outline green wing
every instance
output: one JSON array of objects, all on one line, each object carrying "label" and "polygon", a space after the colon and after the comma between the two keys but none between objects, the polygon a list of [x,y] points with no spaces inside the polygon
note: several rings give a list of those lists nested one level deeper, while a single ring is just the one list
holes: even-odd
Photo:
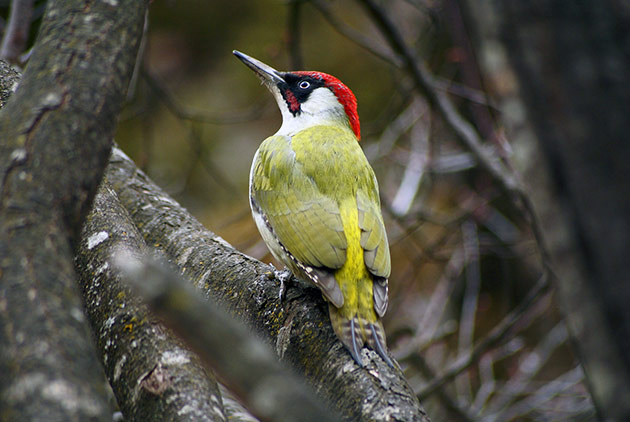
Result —
[{"label": "green wing", "polygon": [[297,259],[302,263],[309,266],[336,269],[341,267],[345,261],[347,244],[338,207],[335,201],[321,193],[315,180],[304,173],[302,164],[298,161],[288,139],[280,136],[273,136],[264,141],[259,150],[252,171],[252,196],[264,213],[280,243]]},{"label": "green wing", "polygon": [[342,201],[352,196],[356,197],[365,263],[370,272],[379,277],[386,278],[390,275],[390,257],[386,234],[381,214],[377,183],[373,171],[351,131],[327,126],[317,126],[300,132],[291,139],[283,136],[273,136],[264,141],[259,150],[252,169],[251,191],[253,198],[264,212],[280,243],[302,263],[315,267],[340,268],[345,263],[347,244],[338,205]]},{"label": "green wing", "polygon": [[391,270],[390,256],[388,242],[380,209],[380,203],[375,201],[363,190],[357,191],[357,203],[359,219],[359,225],[361,229],[361,245],[364,250],[364,260],[367,267],[372,274],[384,278],[388,278]]}]

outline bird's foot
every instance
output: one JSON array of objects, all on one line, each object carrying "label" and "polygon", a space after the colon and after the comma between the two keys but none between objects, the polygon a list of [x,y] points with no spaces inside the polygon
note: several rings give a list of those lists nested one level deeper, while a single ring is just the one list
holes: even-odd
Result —
[{"label": "bird's foot", "polygon": [[280,281],[279,298],[281,302],[285,301],[287,288],[292,276],[291,271],[285,267],[283,270],[278,270],[274,268],[274,274],[276,278]]}]

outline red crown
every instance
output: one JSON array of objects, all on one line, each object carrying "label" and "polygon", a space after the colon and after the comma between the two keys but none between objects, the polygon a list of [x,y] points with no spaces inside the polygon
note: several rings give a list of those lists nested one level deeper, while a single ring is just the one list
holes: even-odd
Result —
[{"label": "red crown", "polygon": [[360,124],[357,109],[357,102],[355,97],[351,90],[337,78],[331,75],[322,72],[312,71],[298,71],[293,73],[300,75],[308,76],[322,80],[326,87],[330,88],[336,96],[338,100],[343,106],[351,127],[357,138],[360,140]]}]

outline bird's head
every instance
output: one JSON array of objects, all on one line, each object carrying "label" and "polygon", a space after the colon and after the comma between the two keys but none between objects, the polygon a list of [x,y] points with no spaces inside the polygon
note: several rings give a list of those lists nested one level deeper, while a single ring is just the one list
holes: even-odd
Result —
[{"label": "bird's head", "polygon": [[282,134],[291,135],[308,127],[323,124],[344,124],[350,127],[358,139],[360,139],[360,125],[357,110],[356,98],[350,89],[334,76],[322,72],[306,71],[281,72],[245,54],[235,50],[233,54],[255,72],[275,97],[283,117],[283,124],[278,133]]}]

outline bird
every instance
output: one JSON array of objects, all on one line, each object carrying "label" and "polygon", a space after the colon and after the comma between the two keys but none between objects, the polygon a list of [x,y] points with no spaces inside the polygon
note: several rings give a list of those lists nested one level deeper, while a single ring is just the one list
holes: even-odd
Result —
[{"label": "bird", "polygon": [[364,367],[360,352],[366,345],[376,352],[390,367],[394,366],[387,352],[385,331],[381,319],[388,308],[388,280],[391,270],[390,252],[380,204],[378,183],[374,172],[360,146],[360,128],[356,97],[349,88],[334,76],[319,71],[293,71],[281,72],[235,49],[232,53],[254,72],[273,95],[282,114],[282,124],[278,131],[261,143],[253,159],[249,180],[250,204],[254,220],[263,240],[274,257],[288,268],[295,277],[319,288],[327,302],[333,331],[359,366]]}]

